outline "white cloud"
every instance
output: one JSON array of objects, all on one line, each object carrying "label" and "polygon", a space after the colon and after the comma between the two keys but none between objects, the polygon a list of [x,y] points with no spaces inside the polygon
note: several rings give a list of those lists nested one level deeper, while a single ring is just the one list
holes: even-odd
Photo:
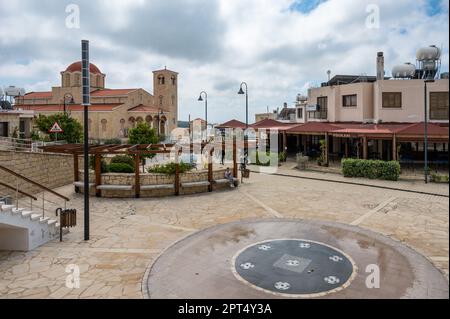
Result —
[{"label": "white cloud", "polygon": [[[66,14],[63,2],[47,0],[39,1],[22,0],[7,2],[2,9],[2,28],[0,32],[0,85],[15,85],[35,89],[59,84],[59,72],[80,56],[79,44],[82,37],[91,40],[91,59],[106,74],[108,87],[141,87],[152,92],[152,70],[165,66],[180,73],[180,120],[186,120],[190,112],[193,117],[203,116],[203,106],[196,100],[200,91],[205,90],[209,93],[209,121],[221,122],[234,117],[243,120],[245,115],[244,99],[236,94],[241,80],[249,84],[250,114],[265,111],[268,105],[273,108],[294,100],[297,93],[306,93],[307,88],[326,80],[328,69],[334,74],[375,74],[375,60],[377,51],[385,51],[387,74],[394,65],[408,61],[415,62],[415,49],[431,44],[444,45],[443,69],[448,71],[448,1],[442,1],[442,12],[432,17],[426,15],[425,0],[360,0],[328,0],[307,14],[288,10],[294,0],[190,0],[186,1],[142,0],[126,1],[112,0],[79,0],[81,16],[81,29],[76,30],[64,28]],[[365,26],[367,4],[376,3],[380,9],[380,29],[369,29]]]}]

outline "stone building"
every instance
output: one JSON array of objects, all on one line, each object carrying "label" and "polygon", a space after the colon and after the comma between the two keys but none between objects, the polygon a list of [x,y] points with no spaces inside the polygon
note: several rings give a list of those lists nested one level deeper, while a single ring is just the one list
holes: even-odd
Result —
[{"label": "stone building", "polygon": [[[106,88],[106,74],[102,73],[98,67],[91,63],[90,68],[91,103],[89,110],[89,132],[90,138],[100,140],[114,138],[125,139],[128,135],[128,130],[133,127],[139,122],[146,122],[158,131],[160,135],[167,135],[177,126],[178,118],[178,73],[165,69],[153,71],[153,83],[154,95],[142,88],[124,88],[114,89]],[[51,91],[41,92],[30,92],[16,99],[16,109],[23,110],[33,110],[36,117],[40,114],[48,115],[67,111],[71,116],[83,123],[83,110],[81,92],[82,88],[81,75],[81,62],[74,62],[61,72],[61,86],[51,88]]]}]

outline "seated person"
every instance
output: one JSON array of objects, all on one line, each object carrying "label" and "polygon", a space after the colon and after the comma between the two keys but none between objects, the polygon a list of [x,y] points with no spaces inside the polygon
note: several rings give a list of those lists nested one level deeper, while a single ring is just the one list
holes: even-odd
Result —
[{"label": "seated person", "polygon": [[238,185],[235,184],[237,184],[234,179],[232,172],[231,172],[229,167],[227,167],[226,172],[225,170],[224,176],[229,182],[230,183],[230,187],[234,187]]}]

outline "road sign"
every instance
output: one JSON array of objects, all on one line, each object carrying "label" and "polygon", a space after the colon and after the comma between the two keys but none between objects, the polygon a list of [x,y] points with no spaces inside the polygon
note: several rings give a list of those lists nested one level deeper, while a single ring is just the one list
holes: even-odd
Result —
[{"label": "road sign", "polygon": [[64,131],[61,127],[58,122],[55,122],[49,130],[49,133],[63,133]]}]

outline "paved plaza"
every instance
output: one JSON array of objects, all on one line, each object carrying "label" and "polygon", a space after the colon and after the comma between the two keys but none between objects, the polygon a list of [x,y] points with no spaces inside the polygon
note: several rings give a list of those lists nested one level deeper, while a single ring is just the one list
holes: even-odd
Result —
[{"label": "paved plaza", "polygon": [[[142,298],[147,296],[147,278],[153,263],[175,243],[209,227],[235,222],[252,220],[256,221],[281,219],[311,222],[336,222],[346,227],[356,227],[386,236],[399,244],[403,244],[423,256],[443,274],[442,280],[448,289],[449,234],[448,184],[430,184],[425,186],[419,181],[385,182],[343,178],[338,175],[296,171],[286,167],[277,172],[286,176],[252,173],[251,178],[238,188],[222,191],[185,196],[144,199],[117,199],[91,198],[91,241],[83,242],[82,195],[74,194],[72,185],[61,187],[56,190],[72,198],[69,207],[78,209],[78,226],[65,235],[63,244],[56,240],[29,252],[0,252],[0,298]],[[70,289],[66,287],[67,265],[77,265],[80,270],[80,289]],[[234,237],[222,236],[223,243],[232,245],[247,235],[243,229],[242,234],[236,233]],[[340,183],[340,181],[378,185],[373,187]],[[387,189],[381,187],[402,188],[411,192]],[[177,280],[177,273],[170,273],[170,280]]]}]

